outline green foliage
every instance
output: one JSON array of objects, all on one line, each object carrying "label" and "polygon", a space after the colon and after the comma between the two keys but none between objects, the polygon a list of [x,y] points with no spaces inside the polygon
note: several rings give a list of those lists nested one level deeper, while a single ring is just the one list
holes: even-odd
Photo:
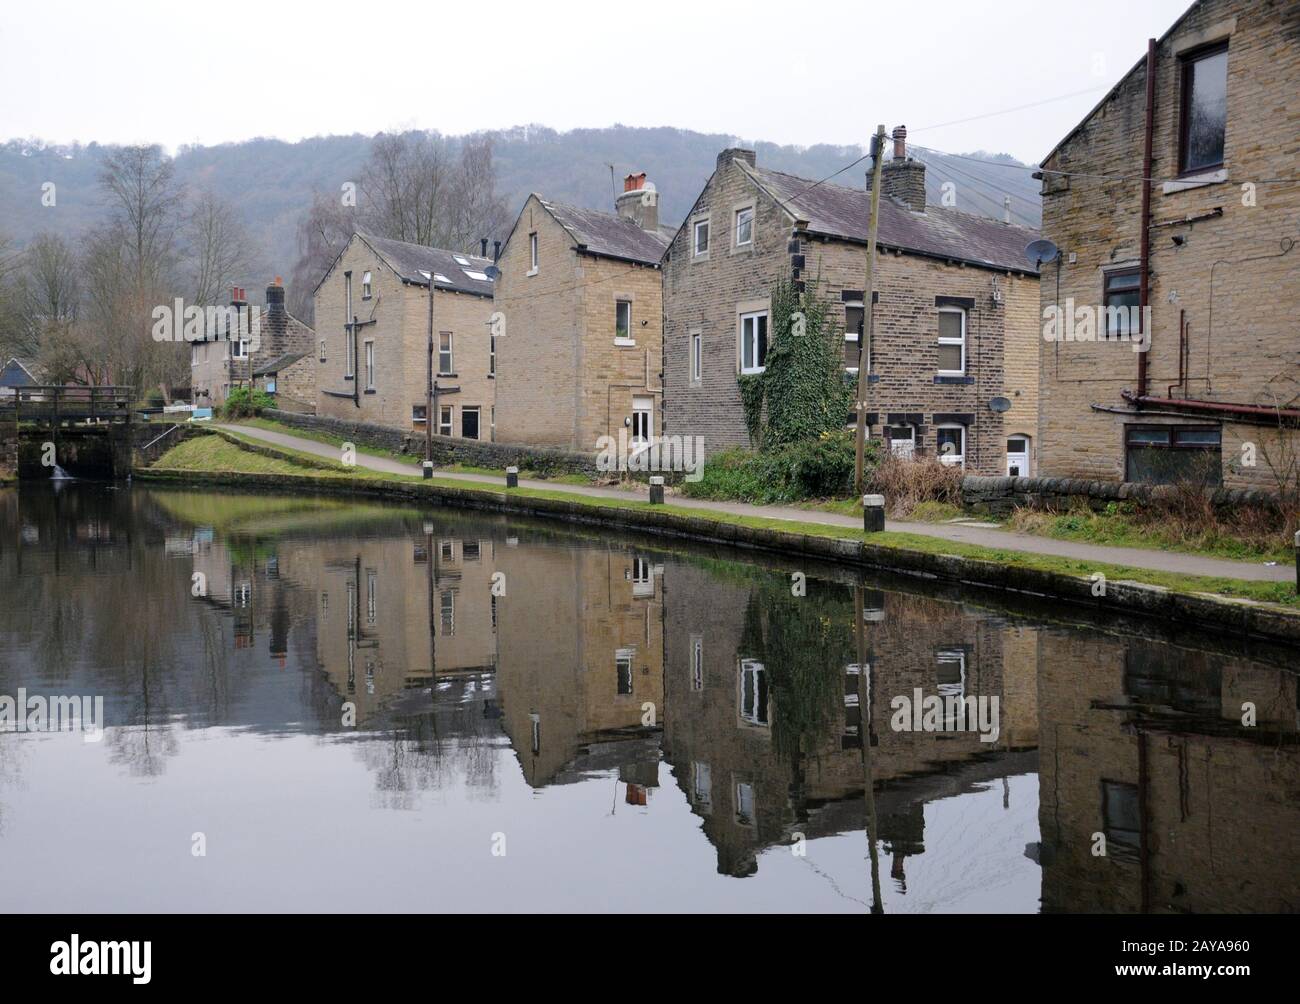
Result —
[{"label": "green foliage", "polygon": [[763,374],[745,374],[737,376],[746,425],[751,443],[758,444],[762,436],[764,385]]},{"label": "green foliage", "polygon": [[[847,497],[852,495],[855,458],[854,440],[851,431],[838,429],[818,437],[759,452],[742,449],[724,451],[706,459],[703,478],[697,482],[685,482],[679,487],[687,497],[738,500],[759,504],[784,503],[809,499]],[[868,442],[867,466],[875,464],[877,444]]]},{"label": "green foliage", "polygon": [[263,409],[273,409],[275,405],[274,399],[264,391],[255,389],[251,391],[245,387],[237,387],[230,392],[225,403],[222,407],[222,415],[227,419],[245,418],[260,415]]}]

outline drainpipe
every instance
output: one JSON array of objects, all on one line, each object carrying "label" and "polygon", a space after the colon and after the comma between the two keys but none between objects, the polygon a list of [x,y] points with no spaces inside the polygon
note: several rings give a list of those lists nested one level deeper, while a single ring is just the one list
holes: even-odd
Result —
[{"label": "drainpipe", "polygon": [[[1152,37],[1148,43],[1148,50],[1146,66],[1146,104],[1142,190],[1140,248],[1140,316],[1145,326],[1149,301],[1151,193],[1151,181],[1153,170],[1153,143],[1156,61],[1157,41]],[[1138,369],[1137,382],[1139,399],[1147,395],[1148,371],[1151,332],[1144,332],[1147,342],[1147,351],[1138,353]]]}]

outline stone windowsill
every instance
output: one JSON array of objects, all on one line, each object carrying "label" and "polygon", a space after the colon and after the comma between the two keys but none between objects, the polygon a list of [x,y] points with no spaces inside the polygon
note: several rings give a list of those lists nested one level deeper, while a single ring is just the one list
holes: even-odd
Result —
[{"label": "stone windowsill", "polygon": [[1227,181],[1227,171],[1225,167],[1215,170],[1186,176],[1177,180],[1165,182],[1162,187],[1163,194],[1168,195],[1197,188],[1223,183]]}]

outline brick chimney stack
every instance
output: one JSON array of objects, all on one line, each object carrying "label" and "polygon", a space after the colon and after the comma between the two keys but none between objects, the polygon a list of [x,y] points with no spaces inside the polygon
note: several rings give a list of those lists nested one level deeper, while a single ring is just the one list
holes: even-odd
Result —
[{"label": "brick chimney stack", "polygon": [[916,212],[924,212],[926,205],[925,176],[925,165],[907,156],[906,144],[907,132],[905,125],[893,129],[893,157],[884,163],[882,170],[882,193]]},{"label": "brick chimney stack", "polygon": [[274,282],[266,286],[266,311],[261,323],[261,334],[264,349],[270,349],[275,355],[285,351],[288,316],[285,304],[285,290],[280,276],[276,276]]},{"label": "brick chimney stack", "polygon": [[624,180],[624,192],[617,197],[615,205],[616,211],[619,215],[634,222],[642,229],[654,233],[658,231],[658,194],[653,185],[647,182],[645,172],[627,175]]}]

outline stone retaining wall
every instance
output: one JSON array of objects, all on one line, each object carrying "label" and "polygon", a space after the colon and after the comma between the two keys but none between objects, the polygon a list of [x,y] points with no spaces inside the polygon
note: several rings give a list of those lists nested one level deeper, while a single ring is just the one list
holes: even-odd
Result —
[{"label": "stone retaining wall", "polygon": [[[1150,501],[1172,496],[1175,490],[1171,487],[1100,480],[1058,478],[970,476],[962,478],[962,503],[966,508],[995,515],[1007,515],[1016,507],[1063,510],[1082,504],[1100,511],[1111,503],[1125,501]],[[1268,507],[1276,505],[1276,495],[1255,489],[1217,489],[1213,495],[1214,505],[1227,508],[1248,505]]]},{"label": "stone retaining wall", "polygon": [[[540,447],[533,447],[434,435],[432,456],[435,466],[462,465],[499,469],[509,466],[547,475],[596,473],[596,456]],[[315,415],[307,415],[269,409],[262,412],[262,416],[287,426],[329,434],[357,444],[414,456],[424,456],[425,441],[424,435],[392,427]]]}]

